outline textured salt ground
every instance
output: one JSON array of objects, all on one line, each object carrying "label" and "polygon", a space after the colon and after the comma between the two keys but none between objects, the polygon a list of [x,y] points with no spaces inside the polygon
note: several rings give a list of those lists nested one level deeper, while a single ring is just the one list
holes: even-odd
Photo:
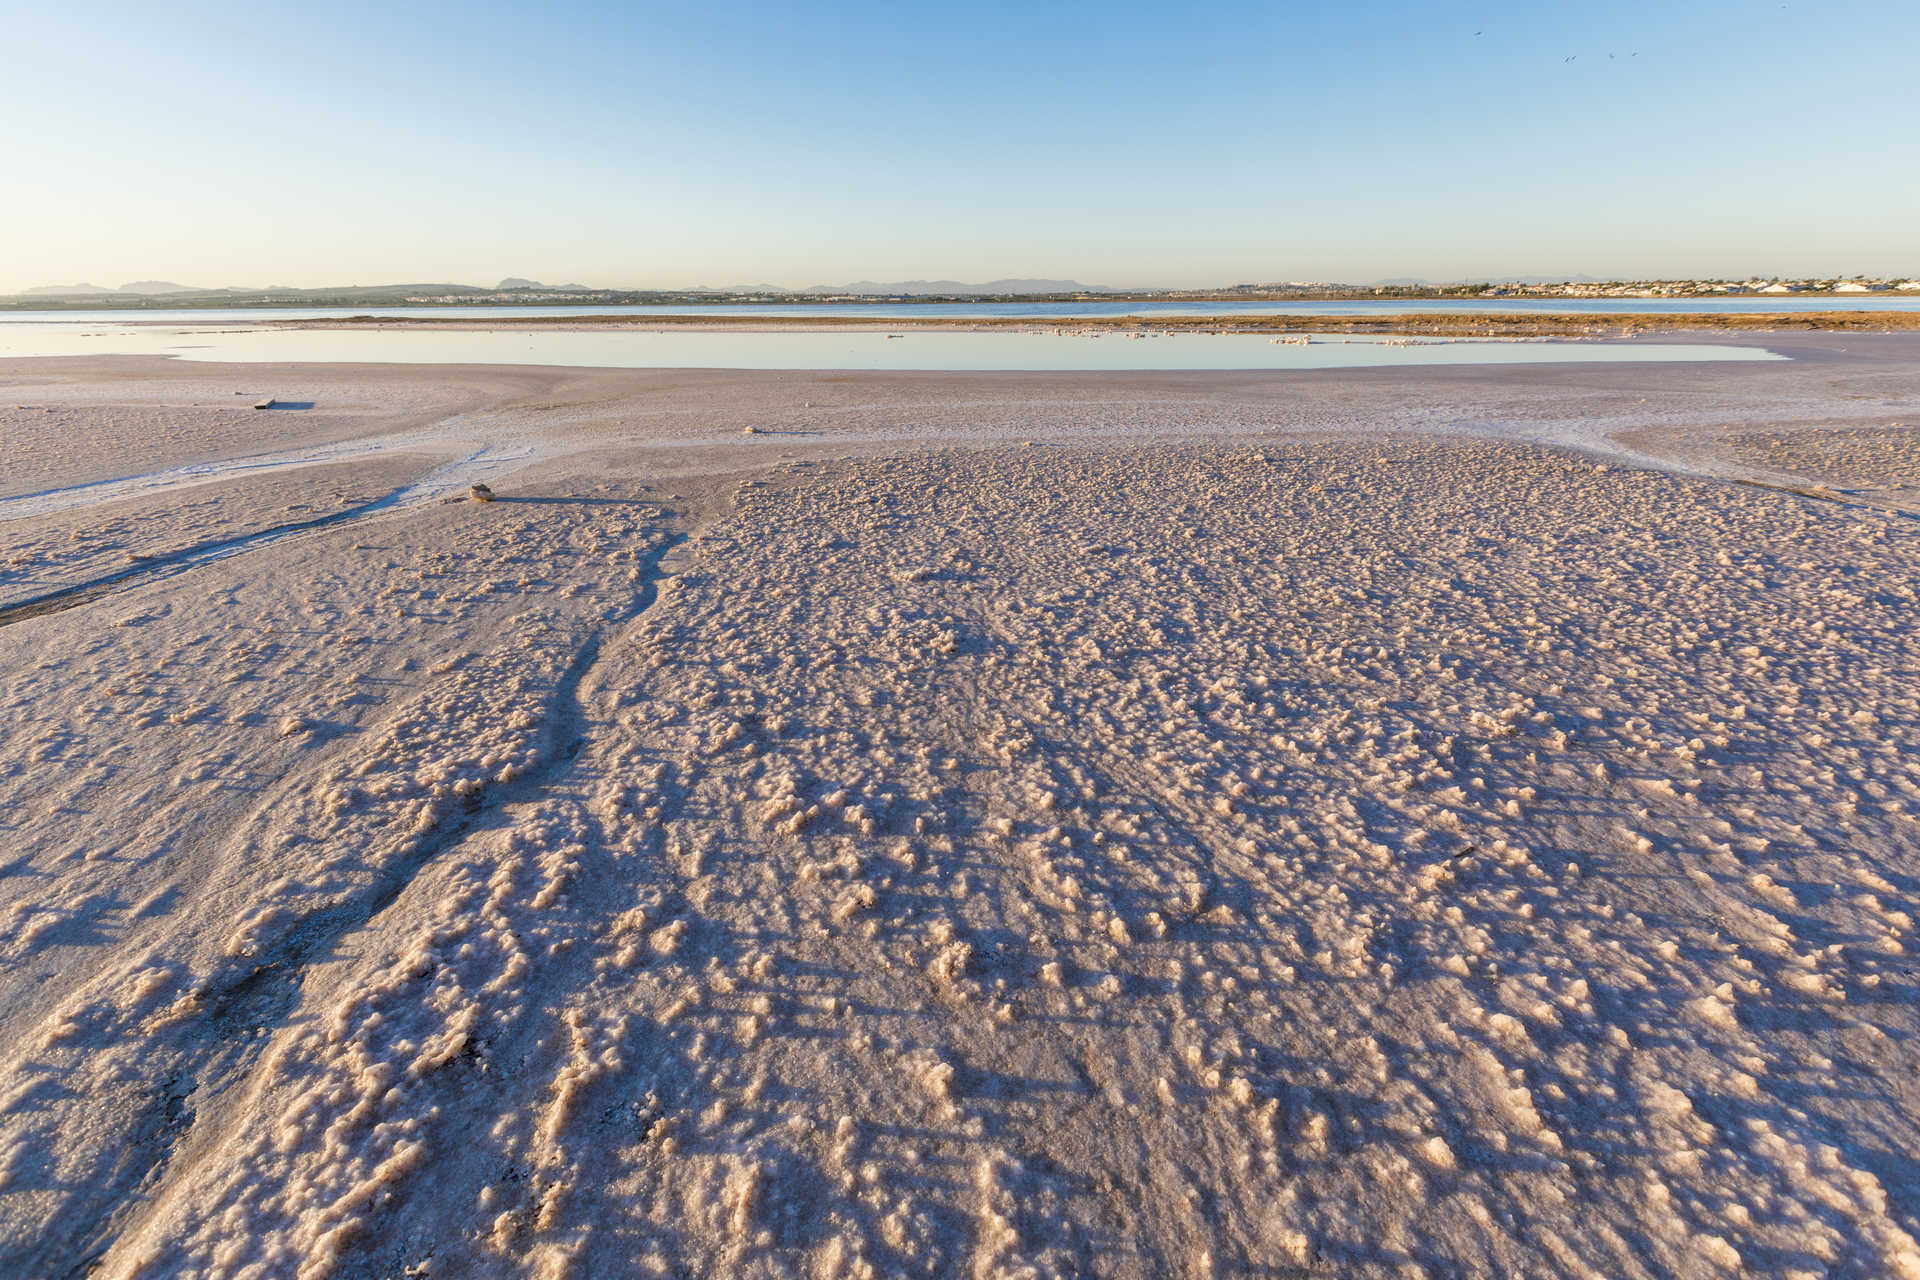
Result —
[{"label": "textured salt ground", "polygon": [[1920,427],[1896,423],[1884,426],[1829,427],[1792,430],[1733,428],[1714,430],[1621,432],[1620,444],[1678,463],[1730,472],[1762,482],[1813,487],[1854,500],[1920,514],[1920,450],[1913,445]]},{"label": "textured salt ground", "polygon": [[[1911,521],[1764,491],[1650,474],[1517,445],[1395,436],[936,448],[932,427],[901,457],[882,418],[924,412],[960,439],[1041,428],[1151,434],[1249,416],[1253,393],[1164,384],[1138,420],[1084,386],[885,383],[834,439],[737,435],[797,387],[750,383],[693,405],[680,381],[624,447],[540,464],[507,503],[430,508],[313,536],[0,631],[0,815],[6,1045],[0,1057],[0,1260],[25,1274],[419,1274],[1861,1274],[1914,1271],[1913,935],[1916,657]],[[1405,389],[1353,381],[1268,409],[1294,415],[1411,411]],[[542,407],[562,444],[615,437],[603,409]]]},{"label": "textured salt ground", "polygon": [[[1728,339],[1793,356],[1776,364],[1479,367],[1294,373],[900,374],[609,370],[378,365],[220,366],[131,357],[11,360],[0,366],[0,497],[195,464],[358,442],[370,454],[387,441],[461,457],[478,446],[539,441],[540,451],[596,451],[635,443],[696,454],[735,439],[749,425],[764,433],[757,457],[1038,436],[1137,438],[1272,431],[1380,431],[1486,435],[1603,450],[1625,432],[1755,425],[1782,431],[1815,426],[1875,426],[1920,419],[1920,340],[1912,335],[1778,336]],[[263,389],[311,409],[283,412],[236,408],[236,388],[250,396]],[[663,452],[655,467],[682,466]]]},{"label": "textured salt ground", "polygon": [[212,544],[243,540],[273,529],[324,519],[372,505],[421,476],[433,464],[427,457],[399,455],[347,464],[319,465],[197,486],[174,493],[80,506],[54,516],[0,520],[0,609],[19,600],[76,586]]},{"label": "textured salt ground", "polygon": [[[0,998],[11,1016],[36,1017],[77,981],[115,982],[114,963],[173,966],[201,953],[244,955],[240,934],[261,911],[284,921],[273,963],[318,952],[390,889],[400,851],[356,838],[354,824],[305,821],[286,848],[257,834],[319,804],[300,765],[330,758],[339,745],[376,733],[409,768],[407,781],[373,779],[364,784],[457,825],[478,776],[511,775],[552,745],[551,710],[595,630],[631,610],[646,583],[639,567],[666,537],[659,507],[583,488],[562,509],[535,503],[497,503],[476,523],[472,505],[432,509],[398,528],[327,531],[282,552],[272,575],[235,560],[199,569],[191,592],[151,590],[5,629],[9,747],[0,775],[10,882],[28,889],[9,905]],[[117,1080],[108,1060],[85,1086],[102,1115],[80,1120],[58,1105],[43,1115],[42,1147],[10,1150],[91,1169],[81,1200],[122,1196],[175,1137],[179,1098],[196,1087],[217,1088],[253,1027],[235,1023],[282,1016],[300,975],[231,959],[182,1007],[199,1009],[183,1057],[156,1043],[151,1078]],[[92,1069],[58,1077],[9,1076],[14,1101],[48,1085],[66,1099]],[[104,1225],[80,1214],[57,1222],[68,1250]],[[345,869],[295,849],[310,837],[340,853]],[[276,854],[296,878],[261,895]],[[106,963],[104,974],[61,961],[76,948]],[[32,1218],[4,1215],[15,1243]],[[124,1139],[151,1138],[157,1126],[163,1142],[151,1152]]]},{"label": "textured salt ground", "polygon": [[[564,380],[550,371],[381,367],[372,379],[365,368],[319,365],[238,367],[182,365],[157,358],[102,358],[5,361],[0,373],[0,438],[7,445],[0,459],[0,498],[263,452],[289,440],[310,446],[422,427],[513,395],[528,396]],[[276,396],[287,408],[259,411],[250,406],[264,396]]]}]

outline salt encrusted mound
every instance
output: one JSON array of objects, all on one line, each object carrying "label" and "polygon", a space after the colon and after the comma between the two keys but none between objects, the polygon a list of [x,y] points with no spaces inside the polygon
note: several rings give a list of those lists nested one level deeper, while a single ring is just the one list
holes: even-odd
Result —
[{"label": "salt encrusted mound", "polygon": [[[69,665],[9,667],[0,785],[36,877],[15,896],[10,963],[111,930],[140,936],[82,988],[50,996],[36,1033],[4,1056],[6,1257],[70,1259],[117,1202],[105,1275],[1547,1275],[1920,1274],[1911,1067],[1920,760],[1920,645],[1910,624],[1920,549],[1900,517],[1491,444],[1381,442],[999,449],[788,468],[736,487],[649,604],[649,567],[669,531],[618,506],[506,504],[500,520],[419,526],[408,549],[313,556],[229,604],[145,621]],[[153,806],[145,843],[88,844],[60,810],[87,802],[95,766]],[[165,869],[194,811],[228,814],[212,875],[182,886]],[[169,777],[112,744],[139,731],[166,735]],[[285,778],[223,801],[222,778]],[[48,794],[46,764],[64,761],[71,793]]]}]

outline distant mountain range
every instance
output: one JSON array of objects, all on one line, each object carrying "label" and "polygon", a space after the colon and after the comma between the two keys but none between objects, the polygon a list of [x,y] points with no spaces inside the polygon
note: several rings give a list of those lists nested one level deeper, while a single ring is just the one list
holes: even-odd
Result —
[{"label": "distant mountain range", "polygon": [[272,286],[268,290],[237,288],[211,289],[167,281],[147,280],[124,284],[116,289],[84,283],[69,285],[46,286],[24,290],[18,296],[27,297],[32,296],[54,298],[134,296],[147,297],[181,294],[254,294],[287,290]]},{"label": "distant mountain range", "polygon": [[71,297],[110,295],[122,291],[109,289],[95,285],[82,283],[69,286],[46,286],[24,290],[20,296]]},{"label": "distant mountain range", "polygon": [[1419,289],[1452,288],[1468,284],[1510,284],[1607,283],[1604,278],[1581,275],[1535,275],[1490,277],[1478,276],[1452,281],[1407,276],[1367,280],[1354,283],[1323,281],[1318,282],[1302,281],[1275,282],[1235,287],[1245,289],[1275,292],[1304,289],[1414,288]]},{"label": "distant mountain range", "polygon": [[[384,297],[412,293],[440,295],[489,295],[500,290],[476,286],[436,283],[421,283],[303,289],[274,285],[263,288],[241,287],[205,288],[164,281],[137,281],[112,289],[86,283],[29,288],[11,296],[23,298],[68,299],[123,299],[173,296],[254,298],[277,295],[300,296],[322,294],[331,297]],[[555,291],[590,291],[581,286],[557,286]],[[528,283],[519,287],[548,288]]]},{"label": "distant mountain range", "polygon": [[951,280],[919,280],[886,282],[860,281],[838,286],[818,285],[790,292],[809,294],[919,295],[997,295],[1020,294],[1110,293],[1119,291],[1106,286],[1090,286],[1071,280],[1022,278],[1011,278],[979,283],[968,283]]},{"label": "distant mountain range", "polygon": [[721,288],[697,284],[684,291],[690,293],[784,295],[797,296],[844,295],[880,296],[999,295],[1026,295],[1123,292],[1112,287],[1087,285],[1071,280],[1009,278],[980,283],[971,283],[953,280],[859,281],[835,285],[816,285],[797,289],[764,283],[731,285]]},{"label": "distant mountain range", "polygon": [[866,281],[792,289],[767,284],[739,285],[720,289],[698,286],[684,290],[637,290],[596,288],[579,284],[548,285],[529,278],[506,277],[493,287],[440,283],[416,283],[299,289],[283,286],[206,288],[159,280],[134,281],[113,289],[88,283],[36,287],[12,296],[24,298],[105,300],[187,296],[210,299],[222,297],[249,298],[277,295],[375,299],[406,295],[444,297],[530,292],[578,294],[648,292],[683,294],[739,294],[813,296],[853,294],[875,296],[984,295],[1029,295],[1121,292],[1108,286],[1093,286],[1062,279],[1010,278],[974,284],[955,280]]},{"label": "distant mountain range", "polygon": [[577,284],[555,285],[546,285],[534,280],[515,277],[510,277],[502,279],[495,289],[501,292],[525,291],[562,292],[601,292],[590,287]]},{"label": "distant mountain range", "polygon": [[1584,274],[1560,275],[1535,274],[1492,278],[1488,283],[1507,284],[1600,284],[1609,282],[1608,278]]},{"label": "distant mountain range", "polygon": [[[285,286],[204,288],[163,280],[139,280],[111,288],[85,283],[35,287],[10,296],[19,301],[36,300],[51,304],[123,303],[130,306],[149,305],[152,299],[165,299],[167,306],[216,306],[247,302],[396,304],[408,298],[431,300],[485,300],[515,294],[594,296],[630,300],[740,296],[810,298],[834,296],[895,297],[963,297],[1134,294],[1163,292],[1085,284],[1071,279],[1005,278],[976,283],[949,279],[884,281],[868,280],[794,288],[761,283],[718,288],[702,285],[681,289],[649,289],[587,286],[576,283],[550,285],[525,277],[505,277],[492,287],[438,282],[298,288]],[[1317,292],[1377,288],[1458,288],[1417,277],[1400,277],[1355,285],[1293,281],[1268,284],[1238,284],[1216,291],[1228,294]],[[1480,279],[1493,284],[1602,283],[1599,277],[1532,274]],[[1206,289],[1173,292],[1213,293]]]},{"label": "distant mountain range", "polygon": [[205,291],[197,287],[164,281],[137,281],[120,286],[118,292],[145,295],[164,295],[180,293],[196,293]]}]

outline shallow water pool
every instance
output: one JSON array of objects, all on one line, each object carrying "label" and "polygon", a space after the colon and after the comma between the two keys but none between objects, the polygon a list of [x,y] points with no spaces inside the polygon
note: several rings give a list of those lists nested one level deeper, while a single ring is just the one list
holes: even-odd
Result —
[{"label": "shallow water pool", "polygon": [[1399,338],[1336,334],[1280,339],[1258,334],[1169,334],[1077,333],[1070,330],[909,331],[896,335],[878,331],[549,330],[315,329],[0,324],[0,357],[153,354],[198,361],[253,363],[515,364],[582,367],[914,371],[1035,371],[1300,369],[1474,364],[1765,361],[1785,358],[1762,349],[1718,344],[1518,339]]}]

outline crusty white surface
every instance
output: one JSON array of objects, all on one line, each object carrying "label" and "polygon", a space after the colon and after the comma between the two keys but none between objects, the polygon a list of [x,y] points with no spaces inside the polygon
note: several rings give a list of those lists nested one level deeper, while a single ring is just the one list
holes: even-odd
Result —
[{"label": "crusty white surface", "polygon": [[[369,432],[410,446],[195,484],[251,528],[304,476],[331,502],[407,487],[451,461],[521,446],[488,505],[421,499],[0,626],[0,1020],[0,1262],[19,1274],[214,1275],[1920,1275],[1920,1114],[1913,1103],[1920,712],[1916,526],[1900,513],[1644,469],[1536,444],[1630,428],[1639,386],[1583,372],[1426,379],[864,379],[587,375],[542,384],[496,372],[434,451],[417,421]],[[1728,399],[1645,411],[1644,432],[1698,416],[1686,466],[1729,473],[1787,451],[1801,481],[1864,458],[1897,480],[1912,438],[1832,385],[1870,375],[1887,397],[1920,387],[1895,350],[1873,366],[1723,374],[1775,413],[1745,432]],[[35,530],[116,519],[171,554],[212,516],[162,487],[0,525],[31,558]]]}]

